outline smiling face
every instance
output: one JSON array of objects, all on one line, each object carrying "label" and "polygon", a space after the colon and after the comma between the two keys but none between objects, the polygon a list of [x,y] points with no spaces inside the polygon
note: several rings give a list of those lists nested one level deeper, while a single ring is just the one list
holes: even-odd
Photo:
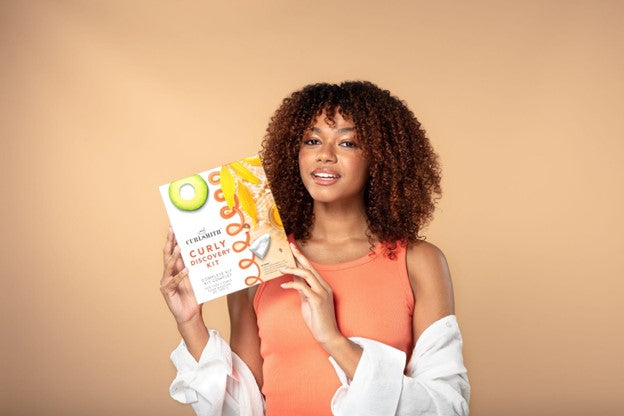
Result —
[{"label": "smiling face", "polygon": [[311,127],[306,132],[302,140],[299,152],[299,166],[302,182],[315,202],[345,202],[352,200],[362,203],[365,185],[368,178],[368,162],[364,156],[360,141],[356,135],[355,125],[352,120],[344,118],[337,110],[334,117],[334,125],[328,124],[324,112],[315,119]]}]

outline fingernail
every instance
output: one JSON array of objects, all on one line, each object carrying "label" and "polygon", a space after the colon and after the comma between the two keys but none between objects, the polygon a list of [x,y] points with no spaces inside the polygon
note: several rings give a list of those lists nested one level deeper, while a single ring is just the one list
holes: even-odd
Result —
[{"label": "fingernail", "polygon": [[182,271],[183,274],[187,274],[188,272],[188,268],[185,267]]},{"label": "fingernail", "polygon": [[283,283],[279,285],[283,288],[287,288],[288,287],[288,283]]}]

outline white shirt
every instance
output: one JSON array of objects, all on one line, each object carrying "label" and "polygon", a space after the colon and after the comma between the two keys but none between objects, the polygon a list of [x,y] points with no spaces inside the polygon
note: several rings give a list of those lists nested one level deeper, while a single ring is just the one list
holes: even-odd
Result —
[{"label": "white shirt", "polygon": [[[338,416],[411,415],[469,416],[470,387],[466,369],[463,363],[462,349],[463,341],[455,315],[449,315],[429,325],[418,339],[406,369],[406,353],[391,346],[369,339],[356,337],[348,338],[364,349],[354,375],[350,382],[341,368],[329,357],[342,384],[334,394],[331,404],[332,413]],[[264,399],[249,368],[231,349],[215,330],[209,329],[210,337],[198,363],[190,353],[182,340],[170,357],[178,372],[170,387],[170,396],[181,403],[190,403],[198,416],[264,416]]]}]

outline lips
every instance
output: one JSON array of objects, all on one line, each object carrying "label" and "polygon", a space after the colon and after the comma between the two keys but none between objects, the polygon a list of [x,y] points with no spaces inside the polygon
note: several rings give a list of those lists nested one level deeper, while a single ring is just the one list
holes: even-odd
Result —
[{"label": "lips", "polygon": [[331,185],[337,182],[341,175],[335,171],[327,168],[319,168],[312,171],[311,175],[315,183],[322,185]]}]

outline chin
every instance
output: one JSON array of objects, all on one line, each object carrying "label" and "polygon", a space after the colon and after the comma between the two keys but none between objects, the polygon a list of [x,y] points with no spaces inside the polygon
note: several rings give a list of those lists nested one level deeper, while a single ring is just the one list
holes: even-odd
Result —
[{"label": "chin", "polygon": [[331,203],[352,201],[355,202],[363,199],[363,195],[350,195],[340,191],[336,189],[320,189],[322,190],[314,189],[307,191],[315,203]]},{"label": "chin", "polygon": [[338,199],[336,194],[325,192],[320,191],[316,191],[312,190],[314,191],[308,191],[309,194],[313,201],[318,202],[332,202]]}]

